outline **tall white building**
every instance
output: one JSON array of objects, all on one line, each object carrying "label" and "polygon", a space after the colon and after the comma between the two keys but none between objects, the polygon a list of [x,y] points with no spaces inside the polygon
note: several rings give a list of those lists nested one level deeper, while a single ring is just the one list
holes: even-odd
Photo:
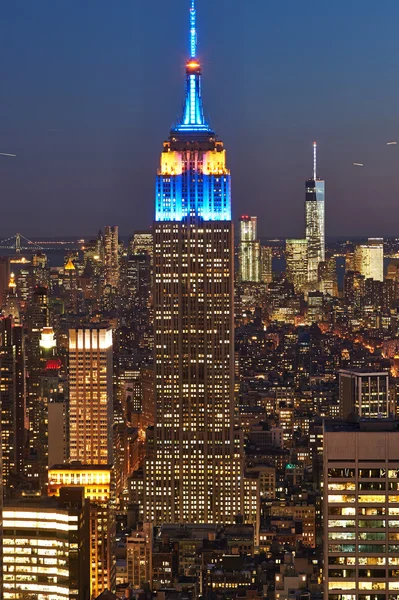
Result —
[{"label": "tall white building", "polygon": [[399,430],[397,421],[371,419],[350,423],[338,420],[325,422],[324,431],[324,578],[324,600],[351,600],[395,600],[399,592],[399,493],[398,487],[399,467]]},{"label": "tall white building", "polygon": [[354,256],[355,271],[357,271],[367,279],[371,279],[379,281],[383,281],[384,277],[384,263],[383,265],[384,258],[383,239],[379,238],[369,238],[367,244],[363,244],[356,246]]},{"label": "tall white building", "polygon": [[69,379],[70,401],[70,461],[80,461],[83,465],[98,464],[112,464],[112,435],[113,413],[112,378],[112,328],[92,325],[87,327],[69,330]]}]

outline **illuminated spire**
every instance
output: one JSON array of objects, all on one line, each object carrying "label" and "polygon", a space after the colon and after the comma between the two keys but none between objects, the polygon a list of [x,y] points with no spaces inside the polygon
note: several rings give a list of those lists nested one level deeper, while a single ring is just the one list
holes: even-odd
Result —
[{"label": "illuminated spire", "polygon": [[204,132],[213,134],[213,132],[205,120],[202,102],[201,85],[201,66],[197,56],[197,37],[195,0],[190,0],[190,58],[186,64],[186,94],[182,119],[174,131],[198,132],[199,133]]},{"label": "illuminated spire", "polygon": [[191,58],[196,58],[197,39],[196,22],[196,17],[195,0],[191,0],[190,19],[190,54]]},{"label": "illuminated spire", "polygon": [[315,141],[313,144],[313,177],[314,181],[316,181],[317,175],[317,144]]}]

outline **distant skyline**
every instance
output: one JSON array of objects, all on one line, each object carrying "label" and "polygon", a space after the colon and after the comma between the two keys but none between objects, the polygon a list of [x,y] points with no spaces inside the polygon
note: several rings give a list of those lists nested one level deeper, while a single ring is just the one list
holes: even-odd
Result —
[{"label": "distant skyline", "polygon": [[[197,0],[200,57],[202,62],[205,114],[225,145],[233,184],[232,206],[235,223],[242,213],[258,216],[259,237],[302,237],[304,228],[305,181],[312,173],[312,142],[318,141],[318,175],[326,180],[326,238],[338,236],[397,236],[396,207],[399,191],[399,146],[386,146],[388,141],[399,140],[399,81],[396,74],[399,55],[396,27],[399,20],[398,0],[385,0],[380,7],[370,0],[333,3],[328,0],[253,0],[244,3],[237,0]],[[107,224],[118,224],[122,235],[150,227],[153,219],[155,177],[162,143],[179,114],[184,96],[184,67],[188,52],[187,36],[189,0],[143,3],[136,0],[81,0],[75,3],[13,1],[3,5],[0,33],[2,91],[0,95],[0,191],[3,209],[0,224],[0,239],[19,231],[28,237],[87,236]],[[364,167],[353,166],[353,162],[364,163]]]}]

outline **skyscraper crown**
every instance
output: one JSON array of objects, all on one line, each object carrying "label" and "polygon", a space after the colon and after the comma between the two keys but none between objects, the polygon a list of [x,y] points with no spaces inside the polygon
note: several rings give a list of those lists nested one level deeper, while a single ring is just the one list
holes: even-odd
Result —
[{"label": "skyscraper crown", "polygon": [[190,32],[189,39],[190,57],[186,64],[186,96],[181,120],[171,132],[168,140],[164,144],[156,184],[155,221],[182,221],[186,219],[200,219],[206,221],[231,221],[231,185],[230,172],[226,165],[226,153],[222,142],[216,139],[215,134],[209,126],[204,117],[201,94],[201,66],[197,56],[197,39],[195,1],[190,0]]},{"label": "skyscraper crown", "polygon": [[191,0],[190,13],[190,32],[189,37],[190,57],[186,64],[186,90],[182,118],[173,131],[180,132],[205,132],[213,133],[205,119],[202,101],[201,82],[201,66],[197,56],[197,37],[195,0]]}]

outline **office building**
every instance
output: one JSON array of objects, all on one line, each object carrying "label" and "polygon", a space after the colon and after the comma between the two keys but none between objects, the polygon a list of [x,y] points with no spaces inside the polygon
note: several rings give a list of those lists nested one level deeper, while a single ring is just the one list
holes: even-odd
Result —
[{"label": "office building", "polygon": [[60,600],[90,600],[89,571],[89,556],[88,551],[90,535],[89,528],[88,508],[81,489],[63,489],[60,498],[24,498],[11,504],[5,504],[3,512],[3,553],[4,557],[3,578],[3,593],[1,597],[5,600],[29,598]]},{"label": "office building", "polygon": [[29,423],[29,455],[26,462],[26,473],[32,475],[39,489],[45,485],[47,466],[47,444],[45,438],[47,434],[47,409],[45,400],[41,395],[41,378],[45,363],[45,355],[52,356],[55,345],[54,332],[49,326],[49,292],[48,287],[36,286],[30,298],[27,309],[27,332],[26,343],[27,365],[27,412]]},{"label": "office building", "polygon": [[103,242],[104,244],[103,256],[104,264],[104,280],[105,284],[117,289],[119,282],[120,271],[119,266],[119,243],[118,226],[105,226]]},{"label": "office building", "polygon": [[145,254],[149,255],[152,260],[153,252],[153,236],[152,232],[142,231],[138,231],[134,233],[133,237],[130,241],[129,246],[129,254],[138,254],[140,255]]},{"label": "office building", "polygon": [[261,282],[261,249],[259,240],[257,238],[257,217],[244,215],[240,219],[240,241],[239,250],[240,282]]},{"label": "office building", "polygon": [[308,245],[308,280],[312,291],[317,290],[318,278],[318,270],[319,264],[325,260],[325,181],[317,177],[316,164],[316,156],[317,146],[315,142],[313,146],[314,152],[314,158],[313,177],[306,181],[305,212],[306,228],[306,238]]},{"label": "office building", "polygon": [[356,369],[339,371],[339,392],[340,414],[341,418],[346,419],[349,415],[353,413],[363,418],[385,418],[395,414],[395,407],[391,406],[389,392],[389,373],[385,371],[379,372],[369,372]]},{"label": "office building", "polygon": [[233,261],[233,225],[231,219],[230,173],[226,165],[226,151],[204,118],[201,95],[201,66],[196,53],[196,14],[194,0],[191,4],[190,58],[186,65],[186,96],[183,116],[164,144],[157,178],[154,241],[155,392],[156,404],[155,426],[144,465],[144,521],[159,524],[166,522],[232,522],[243,506],[242,437],[234,428]]},{"label": "office building", "polygon": [[131,305],[138,308],[146,308],[148,305],[151,292],[152,269],[151,266],[151,256],[147,253],[143,253],[139,254],[131,254],[126,259],[126,280],[127,294]]},{"label": "office building", "polygon": [[379,238],[369,238],[367,244],[362,244],[355,247],[354,258],[355,271],[359,272],[366,280],[371,279],[382,282],[384,278],[384,256],[383,239]]},{"label": "office building", "polygon": [[24,334],[23,327],[14,325],[12,317],[0,319],[0,382],[2,445],[2,478],[6,494],[10,491],[11,475],[23,472],[24,462],[24,450],[26,439],[26,384]]},{"label": "office building", "polygon": [[261,283],[271,283],[273,280],[273,268],[272,264],[273,256],[273,251],[272,247],[268,246],[261,246]]},{"label": "office building", "polygon": [[397,597],[399,586],[398,572],[399,562],[399,497],[397,487],[399,468],[399,437],[398,422],[391,420],[361,420],[357,423],[335,420],[325,422],[324,431],[324,595],[325,600],[349,599],[354,600],[391,600]]},{"label": "office building", "polygon": [[337,267],[335,257],[332,257],[323,262],[319,263],[318,271],[319,287],[319,291],[326,295],[337,297],[338,295]]},{"label": "office building", "polygon": [[70,461],[79,461],[86,465],[93,464],[105,464],[112,463],[112,434],[113,412],[112,389],[112,329],[106,326],[96,325],[69,330],[69,379],[70,401]]},{"label": "office building", "polygon": [[95,598],[105,589],[115,592],[115,559],[114,555],[115,533],[115,519],[113,509],[113,492],[112,469],[110,465],[83,465],[75,463],[71,464],[54,465],[49,469],[48,478],[48,495],[57,497],[62,496],[65,488],[83,488],[84,497],[89,503],[90,542],[86,545],[89,550],[89,556],[90,598]]},{"label": "office building", "polygon": [[295,293],[299,293],[304,292],[307,287],[308,279],[308,243],[306,239],[286,239],[286,246],[285,254],[286,258],[286,274],[287,278],[294,286]]}]

